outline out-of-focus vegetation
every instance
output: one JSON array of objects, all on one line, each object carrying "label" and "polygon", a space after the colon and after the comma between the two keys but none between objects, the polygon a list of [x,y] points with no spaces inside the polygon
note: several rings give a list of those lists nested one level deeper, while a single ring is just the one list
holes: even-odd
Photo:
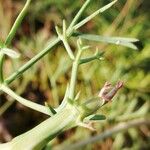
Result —
[{"label": "out-of-focus vegetation", "polygon": [[[106,12],[98,16],[87,24],[85,27],[79,30],[83,32],[104,35],[135,37],[139,39],[143,42],[144,48],[139,51],[135,51],[128,48],[100,43],[91,42],[94,51],[96,46],[106,52],[103,61],[92,62],[81,67],[78,76],[78,82],[77,89],[83,92],[80,93],[83,100],[86,96],[90,98],[93,94],[98,92],[106,80],[107,81],[115,82],[119,79],[124,81],[125,85],[123,90],[115,97],[113,102],[104,107],[101,111],[107,116],[107,120],[94,125],[98,132],[92,132],[86,129],[80,128],[73,129],[62,134],[52,142],[51,146],[55,149],[60,149],[73,143],[98,134],[114,126],[123,121],[127,121],[138,118],[143,118],[150,115],[150,55],[149,51],[150,47],[150,41],[149,37],[150,33],[150,19],[149,12],[150,2],[145,0],[119,0],[114,6]],[[13,61],[7,58],[7,63],[5,63],[5,76],[8,76],[20,66],[30,59],[42,49],[51,38],[56,35],[54,28],[55,25],[61,25],[64,18],[69,22],[83,3],[83,1],[76,0],[76,1],[71,0],[67,1],[63,0],[34,0],[31,5],[30,10],[24,20],[20,29],[18,30],[17,35],[13,41],[12,47],[21,53],[21,58]],[[37,63],[22,76],[13,82],[11,86],[17,93],[26,98],[42,104],[46,101],[54,106],[58,106],[60,103],[63,97],[66,85],[70,77],[70,71],[71,63],[63,47],[59,45],[54,48],[52,52],[47,55]],[[36,125],[46,117],[25,107],[3,94],[0,94],[0,138],[1,142],[8,141],[13,137],[20,134]],[[116,149],[150,149],[150,131],[148,126],[144,125],[137,128],[132,128],[124,132],[112,136],[100,142],[86,145],[83,149],[102,149],[106,150],[111,148]],[[0,41],[3,41],[6,37],[17,15],[23,7],[25,1],[21,0],[0,0]],[[84,17],[91,13],[93,9],[104,5],[110,1],[102,0],[101,1],[95,0],[82,16]],[[75,45],[73,38],[71,47],[74,49]],[[85,55],[89,55],[91,51],[86,51]]]}]

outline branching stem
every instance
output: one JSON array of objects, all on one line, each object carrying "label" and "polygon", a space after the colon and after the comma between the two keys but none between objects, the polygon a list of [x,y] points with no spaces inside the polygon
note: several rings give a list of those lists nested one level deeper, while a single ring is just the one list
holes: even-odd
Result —
[{"label": "branching stem", "polygon": [[5,42],[5,46],[9,46],[17,31],[19,26],[20,26],[21,23],[23,19],[26,14],[28,9],[31,2],[31,0],[27,0],[25,6],[24,7],[18,16],[9,33],[7,37]]},{"label": "branching stem", "polygon": [[6,93],[19,102],[25,106],[26,106],[32,109],[48,115],[52,115],[51,116],[54,114],[50,114],[50,110],[45,106],[38,104],[35,103],[26,99],[21,97],[21,96],[18,95],[9,88],[7,86],[3,85],[0,86],[2,87],[0,87],[2,91]]},{"label": "branching stem", "polygon": [[33,65],[44,56],[51,50],[53,49],[50,49],[61,41],[59,40],[61,39],[57,38],[52,42],[42,51],[35,56],[25,64],[22,66],[15,72],[11,75],[5,80],[5,84],[9,84],[13,81],[18,77],[21,75]]}]

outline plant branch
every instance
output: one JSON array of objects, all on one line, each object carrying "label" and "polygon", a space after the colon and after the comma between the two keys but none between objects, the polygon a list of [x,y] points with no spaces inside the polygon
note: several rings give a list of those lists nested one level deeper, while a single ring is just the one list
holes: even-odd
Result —
[{"label": "plant branch", "polygon": [[96,54],[93,55],[93,56],[81,59],[80,60],[80,64],[82,64],[90,62],[97,59],[98,60],[100,60],[101,59],[103,54],[105,53],[102,52],[98,52],[97,50]]},{"label": "plant branch", "polygon": [[18,28],[20,25],[25,15],[26,14],[31,1],[32,0],[27,0],[25,6],[24,7],[18,16],[10,31],[7,37],[5,42],[5,46],[11,45],[10,44],[16,33]]},{"label": "plant branch", "polygon": [[94,13],[87,17],[83,20],[77,24],[73,27],[74,29],[75,30],[76,30],[88,22],[96,16],[101,13],[108,9],[118,1],[116,0],[114,0],[114,1],[108,4],[94,12]]},{"label": "plant branch", "polygon": [[44,56],[51,50],[53,49],[50,49],[61,41],[59,40],[61,39],[57,38],[55,40],[50,43],[47,47],[36,55],[30,60],[22,66],[15,72],[11,75],[4,81],[6,83],[4,84],[9,84],[13,81],[19,76],[21,75],[33,65],[40,59]]},{"label": "plant branch", "polygon": [[[18,16],[9,33],[4,44],[5,47],[9,46],[17,31],[17,30],[21,23],[28,9],[29,5],[31,1],[32,0],[27,0],[25,5],[24,7]],[[3,76],[3,69],[4,55],[3,53],[0,53],[0,83],[2,83],[4,81]]]},{"label": "plant branch", "polygon": [[11,96],[12,97],[19,102],[25,106],[37,111],[38,111],[45,114],[53,116],[51,115],[53,115],[48,108],[48,107],[38,104],[23,98],[22,97],[18,95],[9,88],[7,86],[3,85],[1,85],[0,89],[4,92]]},{"label": "plant branch", "polygon": [[[59,37],[57,37],[54,41],[49,44],[46,48],[32,58],[32,59],[22,66],[15,72],[11,75],[4,81],[6,83],[4,84],[9,84],[13,81],[19,76],[22,74],[33,65],[40,59],[44,56],[49,52],[50,52],[51,48],[57,44],[61,41]],[[101,12],[105,10],[112,6],[117,0],[116,0],[111,3],[105,6],[99,10],[97,11],[93,14],[88,17],[82,21],[80,22],[69,30],[67,30],[67,36],[71,36],[75,28],[76,29],[77,29],[83,25],[94,17]],[[76,22],[82,13],[85,9],[88,4],[89,4],[86,0],[87,4],[82,8],[80,9],[82,9],[78,15],[76,16],[79,16],[74,20],[77,20],[73,22]],[[89,1],[90,3],[90,0]]]},{"label": "plant branch", "polygon": [[85,10],[92,0],[86,0],[86,1],[76,15],[72,21],[68,29],[68,31],[69,33],[71,29],[72,30],[73,27],[77,22],[81,16],[84,10]]},{"label": "plant branch", "polygon": [[49,118],[41,123],[37,126],[25,133],[16,137],[9,142],[8,143],[0,144],[0,149],[5,150],[3,149],[12,150],[40,150],[44,148],[47,143],[53,139],[59,134],[67,129],[71,128],[72,126],[76,126],[76,122],[75,122],[78,117],[79,114],[78,113],[75,109],[73,112],[72,108],[68,109],[64,109],[55,115]]},{"label": "plant branch", "polygon": [[71,59],[74,60],[74,55],[69,44],[67,40],[66,31],[66,24],[64,19],[63,22],[63,31],[62,35],[58,27],[56,26],[55,28],[58,35],[58,36],[63,43],[68,54]]}]

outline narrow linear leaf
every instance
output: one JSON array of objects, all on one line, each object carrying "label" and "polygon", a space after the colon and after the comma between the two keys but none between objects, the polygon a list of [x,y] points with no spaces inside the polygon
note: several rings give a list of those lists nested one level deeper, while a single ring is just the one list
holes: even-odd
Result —
[{"label": "narrow linear leaf", "polygon": [[113,44],[120,45],[131,48],[136,50],[138,49],[142,49],[143,47],[141,41],[137,40],[139,39],[134,38],[118,37],[114,37],[102,36],[98,35],[86,34],[79,33],[77,34],[77,33],[73,35],[80,37],[79,38],[88,40],[92,41],[101,42],[109,43]]},{"label": "narrow linear leaf", "polygon": [[96,115],[92,115],[94,116],[89,119],[91,120],[95,120],[96,121],[101,120],[105,120],[107,118],[103,115],[102,115],[94,114]]},{"label": "narrow linear leaf", "polygon": [[72,21],[68,29],[69,30],[75,25],[81,16],[84,11],[89,5],[92,0],[86,0],[86,1],[82,6],[81,8],[76,15]]},{"label": "narrow linear leaf", "polygon": [[106,118],[104,115],[94,114],[92,115],[91,115],[85,118],[84,120],[85,122],[94,121],[99,121],[107,119]]},{"label": "narrow linear leaf", "polygon": [[57,113],[47,102],[45,102],[45,106],[48,107],[48,108],[53,115]]},{"label": "narrow linear leaf", "polygon": [[18,28],[19,28],[20,25],[26,13],[31,2],[31,0],[27,0],[25,6],[24,7],[18,16],[11,29],[6,39],[5,44],[7,46],[10,44],[16,33]]},{"label": "narrow linear leaf", "polygon": [[113,1],[101,8],[96,11],[89,16],[84,19],[80,22],[74,26],[74,28],[75,30],[79,28],[85,24],[99,14],[105,11],[115,4],[117,1],[118,0],[115,0]]}]

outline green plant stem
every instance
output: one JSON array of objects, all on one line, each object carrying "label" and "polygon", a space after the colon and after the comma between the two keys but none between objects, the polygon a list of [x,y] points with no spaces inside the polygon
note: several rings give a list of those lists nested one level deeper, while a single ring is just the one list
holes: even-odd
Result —
[{"label": "green plant stem", "polygon": [[56,83],[56,80],[54,79],[55,80],[51,79],[50,80],[52,88],[52,92],[51,90],[52,94],[54,100],[55,98],[54,102],[54,106],[58,106],[59,104],[59,100],[58,91]]},{"label": "green plant stem", "polygon": [[90,62],[97,59],[98,60],[100,60],[101,55],[98,54],[87,58],[81,59],[80,60],[80,64],[82,64]]},{"label": "green plant stem", "polygon": [[[48,47],[47,47],[42,51],[35,56],[29,61],[21,67],[9,77],[3,82],[6,84],[6,85],[11,83],[13,81],[19,76],[21,75],[34,64],[40,59],[48,53],[51,49],[51,48],[60,42],[60,40],[61,39],[57,38],[55,40],[48,45]],[[12,29],[10,32],[11,34],[9,35],[14,35],[12,36],[11,36],[8,38],[6,39],[11,39],[15,34],[16,28],[17,27],[19,26],[19,23],[21,20],[22,19],[17,19]],[[75,87],[75,83],[76,77],[75,73],[77,69],[76,67],[79,65],[75,64],[77,65],[74,64],[74,70],[75,70],[73,74],[74,74],[73,77],[74,75],[72,82],[72,88],[73,90],[71,94],[72,95],[71,97],[75,96],[74,95],[73,92]],[[80,12],[80,15],[78,15],[78,17],[80,16],[85,8],[86,8],[84,4],[84,8],[83,10],[83,7],[81,8],[82,10],[78,12]],[[25,8],[22,14],[23,15],[18,15],[22,17],[21,18],[23,18],[23,16],[25,13]],[[70,31],[69,30],[69,35],[71,35],[73,31],[74,30]],[[35,105],[33,104],[31,108],[35,108]],[[10,41],[5,43],[7,43],[7,45],[11,40],[7,40],[5,41]],[[25,6],[27,7],[25,7],[26,9],[29,4],[29,2],[28,0],[28,5]],[[44,108],[46,107],[42,106],[41,105],[39,110],[41,110],[41,107],[45,107]],[[31,106],[31,103],[29,100],[30,104]],[[18,22],[17,20],[19,20],[19,22]],[[37,105],[39,106],[40,105],[36,104]],[[21,17],[17,17],[19,18]],[[43,112],[43,109],[42,110]]]},{"label": "green plant stem", "polygon": [[26,99],[25,99],[18,95],[9,88],[7,86],[3,85],[0,86],[2,87],[0,87],[2,91],[6,93],[19,102],[25,106],[26,106],[32,109],[48,115],[52,115],[51,116],[54,114],[50,113],[50,110],[45,106],[38,104],[35,103]]},{"label": "green plant stem", "polygon": [[74,99],[75,89],[76,80],[77,76],[78,69],[80,58],[82,52],[83,51],[79,49],[77,53],[76,57],[73,63],[71,75],[70,88],[69,98],[72,99]]},{"label": "green plant stem", "polygon": [[66,50],[69,56],[73,61],[74,59],[74,55],[67,40],[66,33],[66,24],[64,20],[63,23],[63,33],[62,35],[58,27],[56,26],[55,28],[58,35],[58,36],[63,43]]},{"label": "green plant stem", "polygon": [[114,1],[110,3],[99,9],[93,13],[89,16],[87,17],[83,20],[74,26],[73,25],[74,30],[76,30],[88,22],[92,19],[99,14],[103,12],[109,8],[117,2],[117,0],[114,0]]},{"label": "green plant stem", "polygon": [[11,45],[10,44],[16,33],[18,28],[20,25],[25,15],[26,14],[30,4],[31,0],[27,0],[25,6],[24,7],[18,16],[10,31],[7,37],[5,42],[5,46]]},{"label": "green plant stem", "polygon": [[[53,139],[59,134],[66,130],[71,128],[77,126],[80,122],[79,118],[81,118],[81,114],[80,110],[76,108],[76,105],[68,103],[54,115],[48,119],[44,121],[37,126],[23,134],[14,138],[13,140],[9,142],[4,144],[0,144],[0,149],[11,150],[34,150],[39,150],[43,149],[46,144]],[[12,96],[18,99],[18,96],[14,95],[14,93],[5,87],[1,86],[2,91],[3,90]],[[95,105],[94,108],[91,108],[95,110]]]},{"label": "green plant stem", "polygon": [[55,115],[48,119],[44,121],[40,124],[34,128],[23,134],[15,138],[10,142],[4,144],[0,144],[0,149],[17,150],[38,150],[43,149],[43,148],[49,141],[53,139],[59,134],[65,130],[70,128],[74,126],[76,126],[76,122],[75,122],[78,117],[79,114],[78,114],[77,110],[74,110],[73,112],[72,108],[66,108],[64,109]]},{"label": "green plant stem", "polygon": [[3,75],[3,66],[4,58],[4,54],[0,52],[0,84],[3,83],[4,80]]},{"label": "green plant stem", "polygon": [[84,10],[85,10],[92,0],[86,0],[86,1],[76,15],[72,21],[67,31],[68,32],[70,33],[70,29],[71,31],[73,27],[77,22],[81,16]]},{"label": "green plant stem", "polygon": [[[19,27],[25,15],[26,14],[31,1],[32,0],[27,0],[25,5],[24,7],[18,16],[9,33],[5,41],[5,47],[9,46],[17,31],[17,30]],[[4,55],[3,53],[0,53],[0,83],[3,83],[4,80],[3,75],[3,69]]]},{"label": "green plant stem", "polygon": [[[36,55],[29,61],[21,67],[15,72],[11,75],[4,81],[6,83],[4,84],[9,84],[13,81],[19,76],[22,74],[29,68],[33,65],[40,59],[44,56],[50,51],[52,47],[59,43],[60,41],[59,37],[57,37],[54,41],[49,44],[48,47],[47,47],[39,53]],[[67,31],[67,36],[71,36],[74,31],[74,29],[77,29],[81,27],[81,23],[83,25],[82,20],[80,23],[71,28],[69,28],[71,29]],[[77,20],[72,22],[75,22],[71,24],[74,24],[76,22],[83,12],[89,3],[88,2],[85,6],[83,5],[85,7],[80,7],[82,8],[78,11],[81,12],[77,15],[78,17],[74,20]],[[95,13],[97,14],[93,14],[95,15],[91,17],[89,15],[88,21],[97,15],[99,13]]]},{"label": "green plant stem", "polygon": [[[128,129],[133,127],[137,127],[143,125],[150,125],[150,119],[136,119],[134,120],[122,123],[119,124],[111,129],[109,129],[98,135],[91,137],[80,142],[78,142],[69,146],[68,147],[67,145],[67,149],[72,150],[81,149],[82,147],[90,144],[93,143],[100,141],[109,137],[112,137],[113,134],[121,133],[120,132]],[[64,148],[61,147],[61,150],[65,150],[66,148],[66,147]]]},{"label": "green plant stem", "polygon": [[61,39],[57,38],[52,42],[43,50],[35,56],[25,64],[22,66],[20,68],[4,81],[6,83],[4,84],[9,84],[13,81],[19,76],[21,75],[28,69],[33,65],[40,59],[44,56],[51,50],[53,49],[50,49],[61,41],[59,40]]},{"label": "green plant stem", "polygon": [[65,39],[62,40],[66,49],[68,53],[68,54],[73,61],[74,59],[74,55],[67,40],[68,39],[63,38]]}]

